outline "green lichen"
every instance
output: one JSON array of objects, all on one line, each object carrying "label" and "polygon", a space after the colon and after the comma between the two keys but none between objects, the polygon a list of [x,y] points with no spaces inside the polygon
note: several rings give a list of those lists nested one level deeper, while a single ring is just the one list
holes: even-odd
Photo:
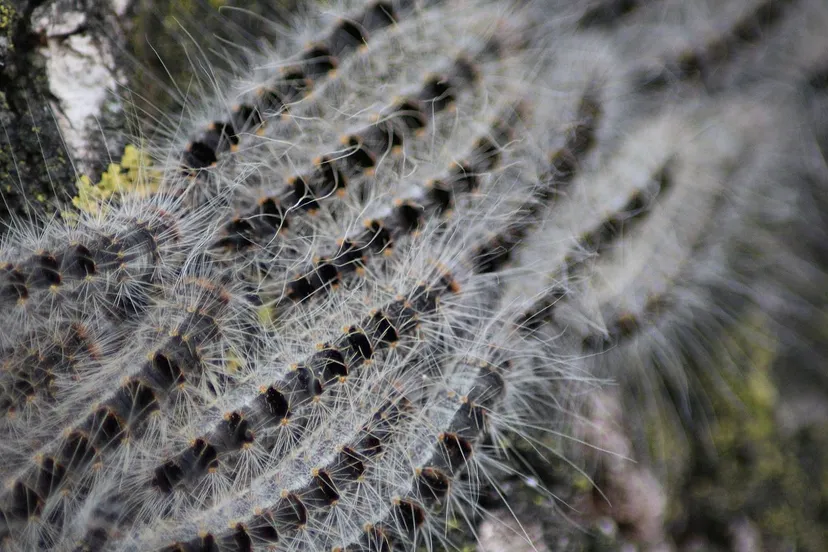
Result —
[{"label": "green lichen", "polygon": [[[730,531],[737,520],[747,519],[758,529],[766,550],[795,549],[799,551],[816,552],[828,549],[828,493],[826,487],[828,464],[828,439],[810,440],[811,452],[816,469],[803,467],[801,435],[785,436],[779,429],[776,416],[779,398],[773,375],[776,346],[760,314],[747,317],[722,340],[719,353],[713,358],[728,359],[737,368],[718,371],[726,386],[708,384],[707,391],[714,412],[707,435],[691,435],[697,444],[682,488],[673,489],[670,511],[674,520],[705,537],[711,550],[730,550]],[[826,436],[824,427],[817,435]]]}]

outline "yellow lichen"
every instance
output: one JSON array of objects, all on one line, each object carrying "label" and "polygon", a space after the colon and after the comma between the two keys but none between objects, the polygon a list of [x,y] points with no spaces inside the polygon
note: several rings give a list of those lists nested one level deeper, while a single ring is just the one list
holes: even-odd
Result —
[{"label": "yellow lichen", "polygon": [[273,327],[274,319],[274,313],[272,307],[268,304],[264,304],[258,308],[257,313],[259,322],[263,324],[267,328]]},{"label": "yellow lichen", "polygon": [[4,4],[0,4],[0,30],[4,30],[10,26],[14,17],[14,12],[11,8]]},{"label": "yellow lichen", "polygon": [[78,195],[72,199],[73,205],[80,210],[91,213],[97,213],[104,209],[111,200],[126,194],[144,196],[157,192],[161,178],[160,172],[151,168],[152,164],[149,156],[134,145],[130,144],[125,147],[123,155],[119,163],[111,163],[101,177],[99,182],[95,183],[86,175],[82,175],[77,182]]},{"label": "yellow lichen", "polygon": [[234,374],[238,373],[239,369],[243,367],[243,363],[240,356],[233,350],[231,349],[225,352],[225,362],[224,364],[228,374]]}]

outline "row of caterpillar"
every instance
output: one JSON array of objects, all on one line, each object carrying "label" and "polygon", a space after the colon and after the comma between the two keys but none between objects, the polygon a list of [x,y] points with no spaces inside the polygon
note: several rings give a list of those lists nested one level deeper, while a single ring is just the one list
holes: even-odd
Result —
[{"label": "row of caterpillar", "polygon": [[[698,148],[705,122],[717,118],[734,131],[714,144],[756,144],[790,154],[796,148],[749,134],[775,123],[755,120],[726,98],[707,111],[690,106],[647,119],[629,138],[614,72],[591,59],[591,74],[572,77],[572,66],[588,57],[595,37],[532,45],[544,24],[528,23],[543,7],[534,5],[510,12],[483,1],[479,15],[440,19],[463,2],[414,6],[413,2],[372,2],[332,26],[263,90],[257,74],[250,103],[241,103],[228,119],[217,118],[186,148],[159,148],[171,163],[165,192],[149,200],[126,197],[68,229],[57,222],[21,249],[4,247],[4,313],[2,394],[6,498],[0,534],[8,548],[238,550],[263,548],[373,550],[450,547],[443,528],[454,517],[472,515],[479,480],[496,477],[499,432],[537,430],[544,403],[563,406],[589,372],[607,375],[603,362],[621,367],[608,375],[624,380],[629,342],[653,326],[671,293],[642,271],[640,257],[624,259],[628,247],[660,252],[664,209],[695,223],[733,211],[738,222],[678,247],[685,267],[704,259],[722,282],[782,284],[704,255],[724,239],[738,244],[762,186],[746,187],[744,208],[676,209],[685,193],[709,200],[734,176],[728,167],[751,157],[743,151]],[[560,21],[588,33],[620,33],[657,2],[605,3]],[[710,288],[709,279],[664,263],[679,288]],[[469,26],[470,43],[443,53],[437,40]],[[590,309],[611,313],[619,296],[642,297],[652,297],[602,321]],[[490,12],[516,25],[478,39]],[[747,17],[724,35],[737,48]],[[707,154],[709,181],[687,177],[701,164]],[[754,18],[763,33],[766,9],[760,2]],[[762,171],[760,163],[745,168],[743,182]],[[349,104],[340,118],[324,110]],[[585,55],[561,53],[566,47],[582,47]],[[606,290],[602,277],[627,288]],[[507,40],[521,28],[530,40]],[[635,141],[650,150],[636,158]],[[358,102],[354,93],[376,88]],[[419,44],[422,58],[407,59]]]}]

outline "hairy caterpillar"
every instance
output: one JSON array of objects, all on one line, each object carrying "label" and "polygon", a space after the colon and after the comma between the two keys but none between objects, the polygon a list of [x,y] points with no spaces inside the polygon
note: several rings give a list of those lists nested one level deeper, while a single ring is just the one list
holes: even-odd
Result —
[{"label": "hairy caterpillar", "polygon": [[[826,181],[818,142],[801,133],[807,112],[796,99],[804,88],[819,89],[819,63],[828,51],[818,40],[788,39],[786,28],[827,15],[818,1],[728,2],[721,23],[707,2],[499,2],[484,0],[372,0],[317,8],[325,17],[298,16],[293,38],[240,62],[237,76],[197,72],[179,118],[169,113],[144,135],[158,190],[148,195],[125,190],[94,210],[33,229],[19,221],[2,246],[2,380],[4,486],[0,538],[7,549],[53,548],[60,550],[403,550],[457,548],[448,528],[461,519],[475,527],[482,489],[510,472],[508,439],[557,452],[576,435],[599,380],[614,379],[645,404],[662,384],[674,392],[680,407],[693,373],[684,360],[705,360],[717,332],[751,306],[779,325],[808,316],[824,274],[797,236],[818,220],[794,214],[807,180]],[[807,50],[801,69],[771,81],[769,63],[782,65]],[[680,28],[687,47],[661,43],[664,29]],[[760,52],[764,40],[777,46],[772,55]]]}]

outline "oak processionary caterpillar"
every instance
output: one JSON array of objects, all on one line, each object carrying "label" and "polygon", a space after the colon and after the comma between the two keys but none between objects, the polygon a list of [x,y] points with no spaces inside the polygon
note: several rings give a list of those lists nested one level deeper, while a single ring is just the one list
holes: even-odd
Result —
[{"label": "oak processionary caterpillar", "polygon": [[469,523],[471,534],[487,510],[480,492],[516,469],[509,456],[516,440],[576,464],[591,397],[613,381],[648,401],[663,384],[679,398],[691,379],[687,358],[701,371],[721,331],[753,307],[767,314],[775,332],[809,318],[826,279],[809,246],[825,236],[812,202],[825,200],[825,122],[810,113],[826,98],[828,8],[820,0],[645,1],[343,0],[297,17],[279,46],[238,61],[236,75],[197,74],[175,124],[161,122],[139,142],[149,160],[143,178],[156,184],[150,193],[125,190],[100,204],[34,226],[12,222],[0,252],[0,406],[2,410],[0,540],[3,550],[368,551],[457,549],[451,527]]}]

